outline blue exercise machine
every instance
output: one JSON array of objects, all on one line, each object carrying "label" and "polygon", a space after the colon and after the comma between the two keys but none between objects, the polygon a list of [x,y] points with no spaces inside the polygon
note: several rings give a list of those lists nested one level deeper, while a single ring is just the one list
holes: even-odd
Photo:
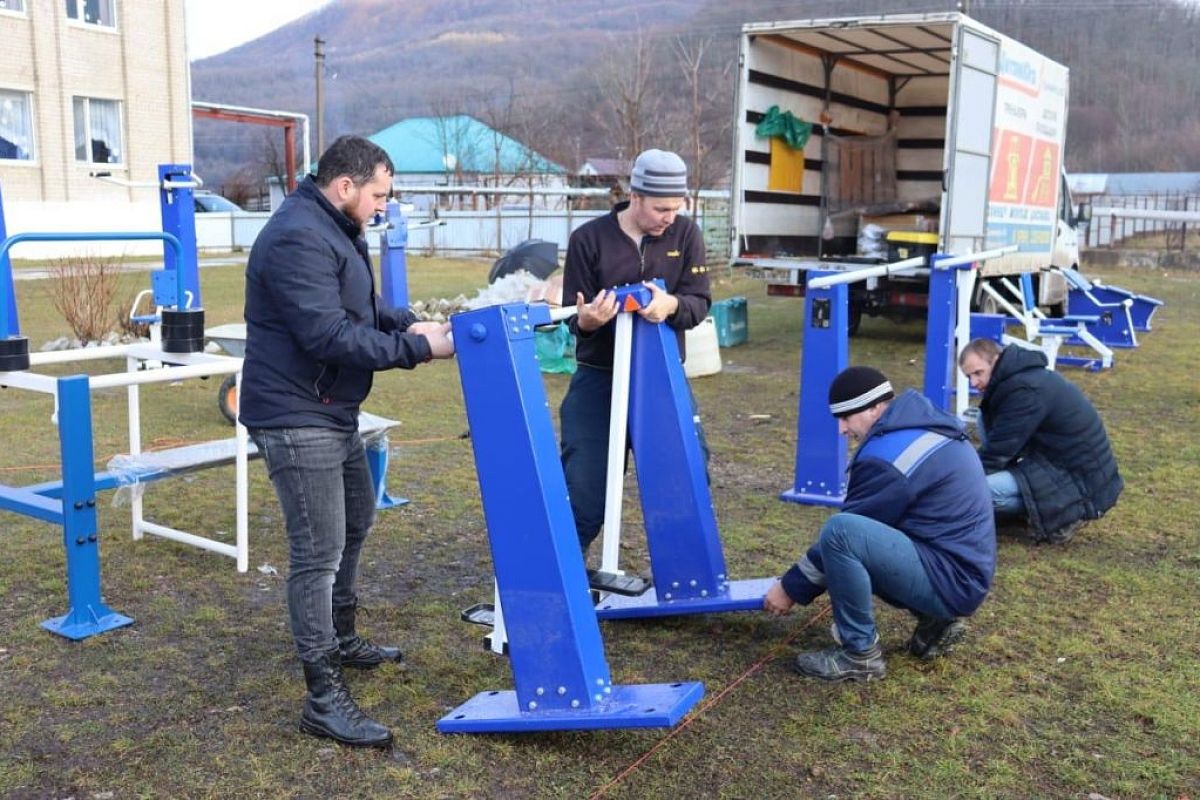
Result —
[{"label": "blue exercise machine", "polygon": [[[575,528],[547,400],[535,354],[535,327],[551,322],[547,306],[514,304],[490,307],[454,315],[451,320],[476,465],[515,684],[514,691],[484,691],[444,716],[436,726],[443,733],[486,733],[548,730],[672,726],[703,696],[703,685],[693,682],[633,685],[614,685],[608,667]],[[682,380],[673,334],[658,340],[675,348],[675,371]],[[679,476],[678,462],[673,470],[686,497],[689,478]],[[673,445],[679,444],[674,431],[665,431]],[[699,456],[698,444],[687,452]],[[712,560],[712,551],[699,556]]]}]

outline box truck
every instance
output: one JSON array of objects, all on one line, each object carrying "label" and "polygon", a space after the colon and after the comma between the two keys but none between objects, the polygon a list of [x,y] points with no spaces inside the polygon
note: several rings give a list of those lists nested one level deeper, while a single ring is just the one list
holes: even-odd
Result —
[{"label": "box truck", "polygon": [[[1062,168],[1067,116],[1068,68],[960,13],[934,13],[747,24],[742,28],[735,123],[731,229],[733,262],[767,280],[769,294],[803,295],[806,272],[884,263],[931,251],[962,255],[1017,244],[1018,251],[982,264],[983,280],[1024,272],[1035,273],[1040,304],[1056,311],[1065,305],[1066,282],[1049,267],[1078,267],[1078,223],[1088,216],[1086,207],[1075,215]],[[928,297],[927,268],[851,285],[851,329],[864,314],[900,317],[924,314]],[[977,291],[976,306],[990,311],[993,298]]]}]

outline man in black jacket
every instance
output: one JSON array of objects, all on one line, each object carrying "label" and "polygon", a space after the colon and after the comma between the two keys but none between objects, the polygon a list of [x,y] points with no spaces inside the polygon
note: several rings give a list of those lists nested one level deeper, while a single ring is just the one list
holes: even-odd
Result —
[{"label": "man in black jacket", "polygon": [[[690,218],[680,215],[688,192],[686,166],[677,154],[651,149],[637,156],[630,178],[631,200],[617,204],[609,214],[586,223],[570,236],[564,270],[564,299],[575,298],[578,312],[570,324],[577,338],[577,369],[560,409],[562,461],[579,540],[585,552],[603,527],[613,358],[617,304],[612,288],[645,281],[653,296],[650,304],[636,312],[649,322],[666,324],[674,329],[684,355],[684,332],[702,322],[712,302],[702,233]],[[650,281],[662,278],[666,291]]]},{"label": "man in black jacket", "polygon": [[1101,417],[1080,389],[1056,372],[1047,369],[1048,362],[1043,352],[1011,344],[1003,349],[991,339],[976,339],[963,348],[958,363],[974,389],[983,393],[980,408],[981,445],[979,453],[986,471],[996,513],[1002,516],[1026,516],[1035,541],[1068,542],[1086,522],[1100,517],[1114,505],[1124,485]]},{"label": "man in black jacket", "polygon": [[356,634],[356,574],[360,551],[373,522],[375,493],[358,427],[359,407],[370,391],[375,371],[398,367],[410,369],[433,358],[449,358],[455,352],[445,324],[418,321],[413,312],[379,305],[363,226],[386,207],[394,167],[386,152],[366,139],[348,136],[337,139],[320,158],[316,175],[308,177],[271,218],[253,245],[246,272],[245,309],[247,336],[239,414],[262,454],[284,513],[291,557],[287,591],[291,630],[303,665],[308,691],[300,723],[301,731],[352,745],[386,746],[392,742],[392,731],[361,713],[345,686],[341,667],[369,668],[402,658],[398,648],[377,645]]}]

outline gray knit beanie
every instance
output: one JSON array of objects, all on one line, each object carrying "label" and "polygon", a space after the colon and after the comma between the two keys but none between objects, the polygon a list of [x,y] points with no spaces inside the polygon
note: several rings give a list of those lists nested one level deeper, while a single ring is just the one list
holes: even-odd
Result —
[{"label": "gray knit beanie", "polygon": [[677,154],[657,149],[643,151],[636,159],[631,172],[630,185],[631,191],[651,197],[685,197],[688,193],[686,164]]}]

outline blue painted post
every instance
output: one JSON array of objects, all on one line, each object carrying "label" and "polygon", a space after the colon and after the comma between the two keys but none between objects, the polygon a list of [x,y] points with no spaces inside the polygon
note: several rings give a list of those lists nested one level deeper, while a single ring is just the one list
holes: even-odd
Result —
[{"label": "blue painted post", "polygon": [[[829,413],[828,390],[835,376],[849,366],[848,319],[848,288],[844,283],[824,288],[806,288],[794,485],[780,495],[780,499],[798,503],[833,506],[840,505],[845,497],[848,446],[845,438],[838,433],[837,420]],[[809,279],[836,273],[809,271]]]},{"label": "blue painted post", "polygon": [[132,619],[115,612],[104,603],[100,594],[100,566],[94,478],[90,393],[87,376],[77,375],[57,379],[60,447],[63,479],[62,496],[64,541],[69,609],[65,615],[45,620],[41,625],[48,630],[69,639],[78,640],[133,623]]},{"label": "blue painted post", "polygon": [[515,691],[484,691],[443,717],[436,726],[442,733],[673,726],[704,694],[700,683],[649,684],[621,686],[613,685],[590,595],[545,392],[534,349],[534,325],[550,323],[547,307],[512,304],[457,314],[451,320],[482,501],[507,634]]},{"label": "blue painted post", "polygon": [[376,494],[376,510],[383,510],[407,504],[409,499],[392,497],[387,490],[386,480],[389,458],[389,442],[385,433],[376,441],[366,445],[365,448],[368,464]]},{"label": "blue painted post", "polygon": [[392,308],[405,308],[409,306],[407,279],[406,251],[408,237],[407,218],[398,201],[388,200],[386,216],[388,227],[380,235],[380,253],[381,296],[385,305]]},{"label": "blue painted post", "polygon": [[[170,247],[164,245],[164,266],[166,271],[174,276],[173,298],[168,302],[164,302],[167,298],[156,296],[155,301],[158,305],[181,309],[202,307],[198,269],[194,198],[193,190],[189,186],[165,188],[163,183],[171,181],[187,183],[193,180],[191,164],[159,164],[158,170],[160,209],[163,231],[173,235],[182,246],[178,254]],[[189,292],[191,296],[190,304],[187,296]]]},{"label": "blue painted post", "polygon": [[[6,338],[19,335],[19,320],[15,297],[15,290],[10,258],[6,248],[0,255],[0,291],[4,294],[0,301],[0,338]],[[0,242],[7,239],[6,225],[3,206],[3,196],[0,192]]]},{"label": "blue painted post", "polygon": [[925,351],[924,394],[935,407],[953,413],[956,356],[955,337],[957,313],[957,279],[959,268],[939,268],[937,263],[950,257],[944,254],[937,253],[930,256],[929,295]]}]

